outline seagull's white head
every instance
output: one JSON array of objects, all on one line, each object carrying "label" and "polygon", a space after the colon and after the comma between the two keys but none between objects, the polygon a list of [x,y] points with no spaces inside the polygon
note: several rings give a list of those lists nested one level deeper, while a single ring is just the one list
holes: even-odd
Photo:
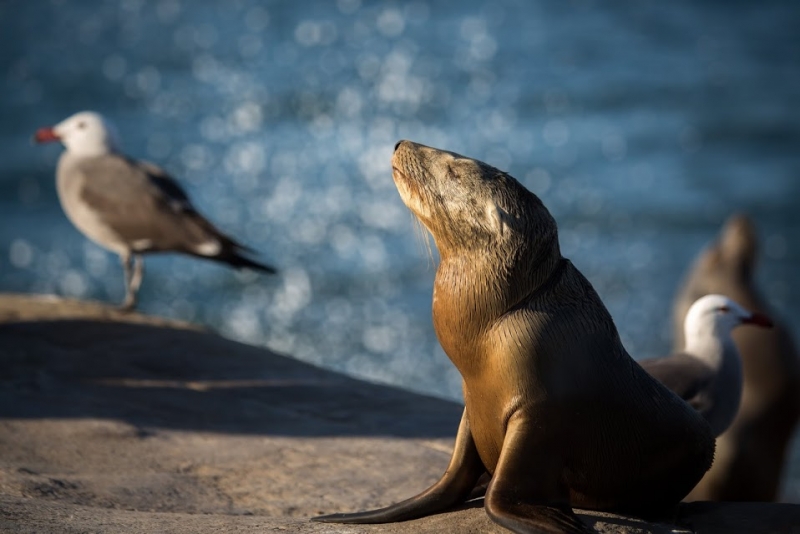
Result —
[{"label": "seagull's white head", "polygon": [[40,143],[55,141],[60,141],[70,153],[79,156],[89,157],[105,155],[116,151],[119,145],[116,130],[103,116],[98,113],[90,111],[83,111],[73,115],[54,126],[42,128],[37,131],[33,139]]},{"label": "seagull's white head", "polygon": [[727,340],[735,327],[744,324],[751,324],[763,327],[772,327],[772,322],[764,315],[757,312],[750,312],[728,297],[716,294],[711,294],[700,298],[691,306],[686,316],[684,325],[687,349],[692,345],[702,343],[707,339],[712,337],[722,341]]}]

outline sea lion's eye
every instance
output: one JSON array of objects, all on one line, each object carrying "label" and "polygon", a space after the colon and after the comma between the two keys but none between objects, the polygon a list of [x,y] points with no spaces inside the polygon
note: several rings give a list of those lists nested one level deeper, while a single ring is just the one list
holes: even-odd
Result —
[{"label": "sea lion's eye", "polygon": [[458,174],[453,170],[452,166],[448,165],[447,166],[447,170],[448,178],[455,180],[458,180],[459,178]]},{"label": "sea lion's eye", "polygon": [[82,121],[78,123],[77,127],[80,129],[84,129],[86,127],[86,123],[83,121]]}]

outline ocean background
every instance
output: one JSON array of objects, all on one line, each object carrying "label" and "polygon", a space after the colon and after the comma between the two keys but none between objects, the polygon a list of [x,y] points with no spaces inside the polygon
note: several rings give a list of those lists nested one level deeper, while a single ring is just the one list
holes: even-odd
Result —
[{"label": "ocean background", "polygon": [[[429,315],[436,261],[394,188],[389,160],[396,140],[408,139],[481,159],[512,174],[543,199],[559,223],[562,249],[593,283],[614,316],[626,347],[637,359],[669,352],[671,299],[687,266],[733,211],[745,211],[756,220],[763,245],[759,277],[764,293],[800,337],[800,210],[800,3],[789,1],[628,2],[476,0],[437,2],[129,0],[91,2],[3,0],[0,11],[0,292],[48,293],[119,303],[123,296],[122,272],[116,257],[88,241],[63,216],[54,188],[54,169],[61,147],[31,145],[32,132],[86,108],[102,112],[118,127],[127,154],[159,163],[184,184],[200,211],[282,270],[272,278],[175,255],[148,256],[139,310],[205,324],[228,336],[359,377],[459,400],[460,378],[437,344]],[[800,501],[800,444],[796,443],[784,493],[786,500]]]}]

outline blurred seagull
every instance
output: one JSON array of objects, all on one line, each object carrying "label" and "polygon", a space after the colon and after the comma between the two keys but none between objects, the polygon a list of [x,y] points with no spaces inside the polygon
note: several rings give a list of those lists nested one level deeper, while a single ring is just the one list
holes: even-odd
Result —
[{"label": "blurred seagull", "polygon": [[103,247],[119,255],[124,269],[126,293],[121,309],[130,311],[135,307],[143,273],[142,254],[157,252],[178,252],[224,263],[237,268],[246,267],[272,274],[275,268],[256,262],[241,254],[254,252],[225,235],[195,210],[183,188],[163,170],[154,164],[129,158],[121,153],[115,129],[98,113],[84,110],[53,126],[39,129],[33,138],[39,143],[60,141],[66,149],[59,158],[57,169],[57,191],[63,209],[69,219],[83,234]]},{"label": "blurred seagull", "polygon": [[733,330],[733,337],[743,362],[744,380],[741,408],[730,428],[717,439],[718,454],[711,468],[687,497],[687,501],[776,501],[780,499],[781,490],[792,452],[793,439],[800,416],[800,354],[788,321],[777,316],[760,289],[757,276],[761,245],[755,222],[742,212],[731,215],[723,224],[717,236],[696,257],[684,276],[673,302],[673,346],[679,352],[685,345],[684,320],[691,305],[700,297],[707,294],[724,294],[749,310],[767,313],[774,324],[773,328],[742,327]]},{"label": "blurred seagull", "polygon": [[729,298],[721,295],[706,295],[695,302],[689,309],[684,324],[686,342],[684,352],[661,358],[648,359],[638,362],[648,373],[681,397],[702,414],[709,423],[715,436],[719,436],[730,426],[738,411],[742,395],[743,379],[742,360],[731,335],[733,329],[742,324],[752,324],[764,327],[772,327],[772,322],[763,314],[749,312]]}]

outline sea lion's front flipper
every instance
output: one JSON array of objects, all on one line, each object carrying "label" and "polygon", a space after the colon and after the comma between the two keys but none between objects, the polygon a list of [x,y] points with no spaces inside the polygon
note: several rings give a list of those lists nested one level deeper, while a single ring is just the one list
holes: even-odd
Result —
[{"label": "sea lion's front flipper", "polygon": [[485,471],[473,440],[467,415],[464,411],[455,442],[454,451],[449,466],[440,480],[421,494],[396,504],[377,510],[345,514],[334,514],[312,518],[313,521],[340,523],[387,523],[410,520],[446,510],[465,501],[479,478]]},{"label": "sea lion's front flipper", "polygon": [[568,504],[568,492],[561,482],[562,467],[559,460],[563,451],[558,450],[558,443],[535,428],[521,416],[514,416],[509,421],[498,463],[485,497],[485,509],[493,521],[519,534],[598,534],[595,530],[581,522]]},{"label": "sea lion's front flipper", "polygon": [[470,501],[474,499],[483,498],[485,495],[489,485],[491,481],[491,476],[487,471],[479,478],[474,487],[465,500]]}]

